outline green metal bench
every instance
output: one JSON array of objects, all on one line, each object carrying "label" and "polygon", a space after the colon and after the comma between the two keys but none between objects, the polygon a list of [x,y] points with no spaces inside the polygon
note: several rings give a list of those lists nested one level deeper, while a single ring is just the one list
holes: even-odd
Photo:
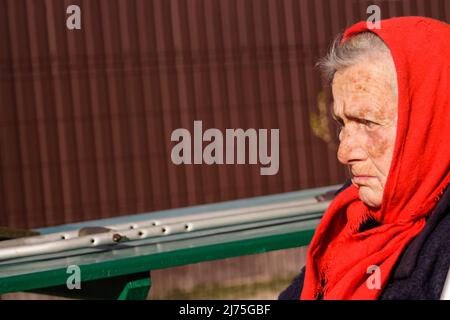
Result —
[{"label": "green metal bench", "polygon": [[[312,210],[306,216],[304,213],[293,216],[210,229],[128,242],[120,243],[113,247],[85,248],[63,252],[0,261],[0,294],[24,291],[75,298],[100,299],[146,299],[151,285],[150,271],[201,262],[266,252],[308,245],[324,211],[322,205],[322,209]],[[99,226],[150,219],[192,215],[193,214],[284,202],[311,198],[336,189],[340,186],[330,186],[301,191],[205,205],[85,222],[35,230],[43,234],[74,230],[90,226]],[[69,289],[66,283],[69,277],[68,266],[77,265],[81,273],[81,289]]]}]

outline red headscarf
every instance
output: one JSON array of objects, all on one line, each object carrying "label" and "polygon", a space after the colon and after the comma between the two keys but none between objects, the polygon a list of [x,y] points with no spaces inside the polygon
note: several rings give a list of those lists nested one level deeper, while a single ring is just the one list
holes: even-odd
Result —
[{"label": "red headscarf", "polygon": [[[432,211],[450,180],[450,25],[432,19],[420,17],[401,17],[381,21],[381,29],[368,30],[366,22],[361,22],[346,30],[342,42],[360,32],[371,31],[377,34],[389,47],[396,67],[398,86],[398,117],[396,141],[389,173],[384,190],[381,208],[372,214],[382,225],[362,232],[357,231],[362,218],[368,215],[369,209],[358,197],[358,189],[352,185],[337,196],[326,211],[315,233],[308,251],[304,284],[301,299],[316,299],[318,294],[322,293],[324,299],[377,299],[385,286],[399,257],[409,243],[424,227],[427,218]],[[379,289],[367,285],[371,273],[370,266],[377,266],[381,281]]]}]

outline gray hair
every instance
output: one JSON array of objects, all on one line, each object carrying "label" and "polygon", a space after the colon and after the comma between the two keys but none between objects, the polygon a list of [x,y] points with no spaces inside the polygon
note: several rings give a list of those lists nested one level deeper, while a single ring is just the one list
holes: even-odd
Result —
[{"label": "gray hair", "polygon": [[[372,32],[366,31],[355,35],[346,40],[341,46],[342,35],[339,35],[335,40],[328,54],[319,61],[318,65],[321,69],[326,80],[331,84],[335,73],[340,70],[344,69],[363,60],[371,57],[381,59],[386,58],[393,62],[391,54],[389,49],[382,39]],[[397,84],[395,80],[393,86],[394,92],[397,92]],[[394,67],[394,74],[395,72],[395,65]]]}]

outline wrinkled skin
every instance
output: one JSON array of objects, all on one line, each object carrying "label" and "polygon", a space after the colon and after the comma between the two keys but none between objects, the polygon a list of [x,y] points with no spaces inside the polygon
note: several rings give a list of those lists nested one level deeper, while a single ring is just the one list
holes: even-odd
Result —
[{"label": "wrinkled skin", "polygon": [[348,167],[352,177],[352,183],[359,188],[359,197],[364,203],[373,208],[379,208],[382,203],[383,193],[390,167],[395,143],[397,124],[397,106],[398,100],[397,96],[395,68],[391,57],[385,57],[381,59],[367,59],[337,72],[334,76],[332,86],[334,102],[333,109],[334,116],[340,125],[338,157],[339,161]]}]

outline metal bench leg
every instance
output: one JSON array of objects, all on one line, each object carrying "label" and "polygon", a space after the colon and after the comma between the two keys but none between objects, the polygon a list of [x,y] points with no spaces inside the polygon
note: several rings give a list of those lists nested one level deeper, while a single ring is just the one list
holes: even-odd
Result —
[{"label": "metal bench leg", "polygon": [[57,286],[30,290],[29,292],[63,297],[77,299],[87,299],[128,300],[144,300],[146,299],[151,286],[150,271],[107,278],[105,278],[82,282],[80,290],[69,290],[66,285]]},{"label": "metal bench leg", "polygon": [[131,281],[126,284],[119,296],[117,300],[144,300],[147,298],[149,291],[151,287],[151,282],[150,271],[147,276],[141,279],[136,279]]}]

